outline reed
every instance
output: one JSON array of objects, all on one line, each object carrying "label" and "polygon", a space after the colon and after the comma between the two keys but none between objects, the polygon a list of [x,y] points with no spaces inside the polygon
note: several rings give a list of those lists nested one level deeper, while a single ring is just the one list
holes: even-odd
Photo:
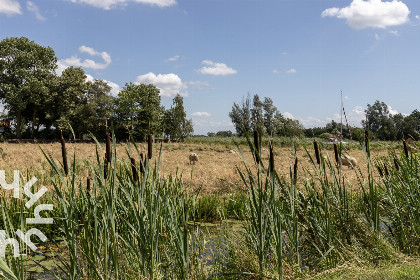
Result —
[{"label": "reed", "polygon": [[65,143],[65,141],[62,134],[61,135],[61,148],[62,154],[63,166],[65,174],[66,175],[68,175],[69,171],[68,167],[67,154]]},{"label": "reed", "polygon": [[148,158],[149,160],[152,159],[153,153],[153,138],[152,134],[148,134]]}]

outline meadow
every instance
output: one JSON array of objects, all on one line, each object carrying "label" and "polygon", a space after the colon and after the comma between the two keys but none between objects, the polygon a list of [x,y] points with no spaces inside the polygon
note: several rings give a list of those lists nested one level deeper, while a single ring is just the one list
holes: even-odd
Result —
[{"label": "meadow", "polygon": [[[415,148],[405,153],[402,143],[346,143],[339,152],[355,157],[359,163],[356,169],[338,166],[332,144],[317,141],[318,153],[314,151],[313,139],[274,139],[271,148],[267,139],[233,139],[194,137],[182,143],[155,143],[150,161],[146,158],[150,151],[146,143],[112,143],[108,147],[103,143],[66,143],[68,174],[64,172],[61,143],[43,144],[0,144],[0,168],[6,172],[8,180],[12,180],[12,170],[21,170],[23,184],[33,175],[50,190],[41,202],[54,204],[54,211],[42,213],[42,217],[54,217],[54,225],[39,225],[39,229],[49,238],[45,243],[35,238],[38,249],[36,253],[23,249],[28,255],[15,258],[9,254],[0,263],[4,279],[151,279],[419,279],[420,209],[420,195],[418,173],[420,160]],[[18,227],[24,232],[31,227],[24,220],[34,214],[24,208],[23,200],[11,199],[10,191],[1,190],[2,217],[1,226],[10,237]],[[199,162],[190,166],[188,159],[190,151],[199,154]],[[103,159],[109,152],[112,156],[107,165]],[[141,163],[141,153],[145,160]]]}]

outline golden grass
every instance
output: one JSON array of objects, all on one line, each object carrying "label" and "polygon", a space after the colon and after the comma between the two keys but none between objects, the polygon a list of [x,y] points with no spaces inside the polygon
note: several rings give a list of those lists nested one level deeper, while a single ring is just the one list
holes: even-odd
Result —
[{"label": "golden grass", "polygon": [[[208,144],[162,143],[162,155],[165,174],[181,174],[190,191],[201,189],[201,194],[218,193],[230,193],[243,188],[235,166],[243,167],[243,162],[236,148],[228,145]],[[47,144],[36,144],[24,143],[20,144],[0,143],[0,169],[5,170],[10,174],[12,170],[28,171],[32,175],[36,175],[41,181],[43,176],[48,177],[52,170],[42,153],[41,148],[57,161],[62,162],[60,142]],[[96,162],[96,144],[90,143],[66,143],[67,152],[71,161],[75,152],[76,160],[80,174],[87,177],[87,172],[84,167],[87,160]],[[294,162],[294,156],[292,148],[274,147],[275,161],[275,169],[281,174],[288,176],[290,167]],[[303,168],[312,169],[312,165],[304,149],[300,149],[296,152],[299,159],[299,176],[305,175]],[[351,151],[350,155],[356,158],[363,172],[366,172],[366,160],[362,150]],[[345,177],[352,185],[357,186],[355,171],[343,166]],[[118,158],[128,160],[126,144],[121,143],[116,146]],[[191,152],[198,153],[199,161],[194,165],[190,165],[188,157]],[[245,145],[243,149],[245,158],[249,165],[253,164],[252,156],[248,149]],[[268,166],[269,150],[266,146],[262,151],[262,159],[267,168]],[[386,155],[386,149],[372,152],[373,157]],[[142,153],[147,155],[147,143],[138,143]],[[101,144],[99,152],[102,161],[105,154],[105,144]],[[160,144],[156,144],[152,161],[156,161]],[[334,162],[334,151],[328,151],[329,159]],[[132,156],[139,162],[136,153]],[[311,152],[314,158],[313,148]]]}]

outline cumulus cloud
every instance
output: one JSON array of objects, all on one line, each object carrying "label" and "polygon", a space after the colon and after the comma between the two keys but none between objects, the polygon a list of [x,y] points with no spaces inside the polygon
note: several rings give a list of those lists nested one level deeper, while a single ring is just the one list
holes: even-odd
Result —
[{"label": "cumulus cloud", "polygon": [[272,72],[274,74],[279,74],[279,71],[277,69],[273,69]]},{"label": "cumulus cloud", "polygon": [[21,7],[18,1],[12,0],[0,0],[0,13],[3,13],[8,15],[21,14],[22,14],[21,9]]},{"label": "cumulus cloud", "polygon": [[286,71],[287,74],[293,74],[297,73],[297,70],[292,68],[292,69]]},{"label": "cumulus cloud", "polygon": [[143,75],[138,76],[136,80],[137,83],[149,84],[153,84],[160,89],[160,95],[168,97],[172,97],[179,93],[181,95],[186,96],[189,94],[185,91],[187,87],[182,81],[178,75],[172,73],[166,74],[159,74],[157,75],[151,72],[148,73]]},{"label": "cumulus cloud", "polygon": [[195,112],[191,114],[191,116],[202,117],[210,117],[211,115],[210,113],[206,112]]},{"label": "cumulus cloud", "polygon": [[292,114],[288,112],[285,112],[281,115],[283,115],[283,117],[290,119],[295,119],[295,118]]},{"label": "cumulus cloud", "polygon": [[80,3],[89,5],[94,7],[99,8],[106,10],[109,10],[120,6],[124,6],[131,2],[153,6],[162,7],[167,7],[177,4],[176,0],[70,0],[74,3]]},{"label": "cumulus cloud", "polygon": [[26,7],[28,11],[33,12],[38,20],[44,21],[47,19],[43,16],[42,16],[38,7],[36,4],[30,1],[28,1]]},{"label": "cumulus cloud", "polygon": [[391,1],[371,0],[353,0],[349,6],[342,8],[335,7],[324,10],[321,15],[323,17],[336,17],[340,19],[346,19],[347,24],[354,29],[361,29],[369,27],[376,28],[385,28],[389,26],[396,26],[408,22],[410,11],[406,5],[402,1],[396,0]]},{"label": "cumulus cloud", "polygon": [[201,64],[206,65],[198,70],[198,72],[202,74],[217,75],[228,75],[235,74],[238,72],[232,68],[228,67],[226,64],[222,63],[216,63],[210,60],[205,60],[201,62],[203,63]]},{"label": "cumulus cloud", "polygon": [[82,61],[78,56],[71,56],[70,58],[62,59],[58,61],[58,70],[57,72],[61,73],[64,69],[71,66],[97,70],[106,68],[110,65],[112,61],[111,56],[107,52],[103,51],[104,52],[99,52],[92,48],[82,45],[84,46],[79,47],[79,52],[88,54],[92,56],[97,56],[101,57],[104,61],[103,63],[96,62],[90,59],[86,59]]},{"label": "cumulus cloud", "polygon": [[[121,89],[119,85],[113,82],[106,80],[101,80],[108,84],[111,87],[111,91],[110,92],[112,96],[116,97],[120,91]],[[88,81],[92,82],[96,79],[94,77],[88,74],[86,74],[86,81]]]},{"label": "cumulus cloud", "polygon": [[395,36],[399,36],[399,32],[396,30],[392,30],[390,31],[389,32],[389,33]]}]

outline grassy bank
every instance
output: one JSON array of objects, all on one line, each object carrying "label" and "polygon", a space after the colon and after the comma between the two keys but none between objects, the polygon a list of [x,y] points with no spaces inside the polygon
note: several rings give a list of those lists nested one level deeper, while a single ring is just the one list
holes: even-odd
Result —
[{"label": "grassy bank", "polygon": [[[62,160],[45,153],[53,189],[41,199],[42,204],[54,204],[54,210],[41,212],[42,217],[54,217],[54,225],[40,225],[39,229],[50,239],[46,243],[33,237],[39,250],[34,254],[24,246],[19,247],[28,257],[12,258],[10,248],[0,267],[8,279],[28,279],[47,274],[53,279],[152,279],[261,279],[265,278],[288,279],[306,278],[323,279],[353,279],[348,275],[379,277],[389,274],[390,279],[400,276],[411,280],[417,272],[420,238],[420,191],[417,177],[420,159],[416,152],[391,153],[377,158],[370,157],[370,144],[359,148],[366,158],[361,168],[343,171],[335,161],[330,149],[323,145],[316,154],[313,143],[302,148],[305,153],[299,153],[292,144],[292,159],[288,174],[277,172],[278,154],[260,138],[256,146],[247,139],[248,151],[244,152],[244,144],[238,144],[235,153],[242,160],[236,166],[242,187],[230,193],[202,193],[199,188],[191,191],[180,173],[164,171],[163,150],[155,149],[150,160],[145,156],[151,151],[130,142],[122,153],[115,141],[112,146],[112,159],[106,164],[99,143],[95,156],[78,166],[75,154],[67,152],[69,171],[65,174]],[[27,210],[23,200],[10,199],[10,192],[2,192],[2,217],[0,224],[10,238],[18,228],[25,232],[31,228],[25,218],[33,216],[33,208]],[[35,266],[44,271],[34,275],[27,271]],[[346,179],[352,171],[357,189]],[[28,173],[21,177],[22,184],[34,174]],[[37,256],[45,256],[49,261],[36,262]]]}]

